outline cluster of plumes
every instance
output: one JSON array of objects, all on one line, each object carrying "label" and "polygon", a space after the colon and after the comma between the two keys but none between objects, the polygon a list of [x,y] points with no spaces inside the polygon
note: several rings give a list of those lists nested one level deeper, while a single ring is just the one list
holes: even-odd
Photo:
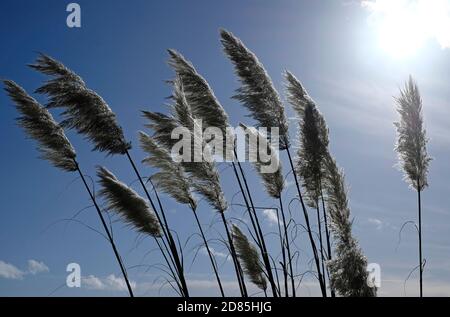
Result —
[{"label": "cluster of plumes", "polygon": [[139,136],[141,147],[149,156],[144,159],[143,162],[144,163],[159,170],[158,172],[152,175],[151,179],[157,186],[157,188],[169,195],[181,204],[190,204],[195,210],[196,206],[196,201],[191,194],[190,189],[190,182],[181,164],[175,161],[168,150],[156,142],[155,139],[143,132],[139,132]]},{"label": "cluster of plumes", "polygon": [[191,109],[193,117],[201,119],[204,127],[216,127],[220,129],[225,133],[226,129],[229,125],[228,120],[228,116],[222,106],[217,99],[208,83],[196,70],[190,61],[186,60],[180,53],[174,50],[169,50],[170,57],[169,64],[174,70],[183,87],[183,91],[186,99]]},{"label": "cluster of plumes", "polygon": [[[195,123],[190,106],[186,99],[181,82],[178,78],[173,82],[173,89],[171,109],[171,115],[167,115],[160,113],[148,112],[144,112],[144,116],[151,122],[146,126],[153,130],[152,138],[159,144],[172,154],[172,148],[179,141],[176,139],[172,139],[171,135],[174,128],[183,128],[185,133],[184,137],[191,137],[191,161],[181,160],[180,163],[184,170],[189,176],[189,180],[193,190],[204,197],[217,211],[222,212],[227,209],[227,203],[223,192],[220,185],[219,174],[213,162],[208,160],[202,159],[198,162],[194,161],[194,152],[203,153],[205,148],[209,146],[205,142],[201,142],[201,129],[196,128]],[[182,156],[183,152],[175,154]]]},{"label": "cluster of plumes", "polygon": [[331,227],[335,242],[335,258],[328,263],[330,277],[331,287],[344,297],[369,297],[376,296],[376,288],[371,288],[368,283],[367,260],[363,254],[356,240],[351,234],[352,224],[350,217],[350,211],[348,204],[347,193],[343,171],[339,169],[334,159],[330,155],[326,159],[325,187],[327,198],[327,204],[331,222]]},{"label": "cluster of plumes", "polygon": [[423,126],[422,103],[418,87],[410,75],[409,80],[404,89],[400,91],[400,95],[396,100],[398,106],[397,110],[400,115],[400,121],[394,123],[397,129],[398,139],[395,149],[398,153],[401,166],[405,174],[405,180],[415,189],[420,191],[428,186],[427,178],[428,168],[431,158],[428,156],[426,147],[427,141],[426,132]]},{"label": "cluster of plumes", "polygon": [[259,127],[265,127],[267,128],[278,127],[280,139],[279,144],[281,151],[289,147],[288,125],[281,100],[273,85],[272,81],[263,66],[258,59],[242,42],[242,41],[226,30],[221,30],[221,40],[226,54],[234,65],[236,73],[240,79],[242,86],[237,89],[237,94],[233,97],[240,101],[250,111],[251,115],[256,121]]},{"label": "cluster of plumes", "polygon": [[335,290],[342,296],[376,296],[376,290],[369,287],[367,283],[368,274],[366,270],[367,266],[367,261],[351,232],[352,226],[348,204],[347,193],[343,172],[339,169],[328,149],[328,129],[324,118],[317,108],[315,103],[297,78],[291,72],[286,72],[286,87],[288,100],[296,112],[300,123],[300,145],[298,165],[298,172],[303,180],[309,205],[315,207],[321,194],[325,195],[327,201],[328,213],[335,242],[335,254],[334,259],[328,262],[330,277],[331,288]]},{"label": "cluster of plumes", "polygon": [[[278,149],[273,148],[268,140],[267,136],[263,134],[258,130],[252,127],[248,127],[240,122],[240,126],[247,135],[249,139],[253,139],[252,142],[248,142],[248,146],[246,146],[247,154],[249,161],[253,163],[255,168],[262,180],[267,193],[272,197],[277,199],[281,197],[281,194],[284,188],[284,180],[282,170],[282,166],[278,156],[279,152]],[[267,160],[262,160],[261,153],[262,149],[266,150],[267,153],[270,158]],[[271,169],[273,165],[277,167],[275,171],[267,171],[264,169]],[[256,145],[255,139],[257,143]]]},{"label": "cluster of plumes", "polygon": [[244,271],[251,281],[253,283],[259,288],[265,291],[267,288],[267,282],[264,276],[264,271],[262,262],[261,262],[259,254],[255,247],[250,243],[248,239],[242,231],[236,225],[232,225],[232,236],[234,245],[235,245],[238,256],[243,264]]},{"label": "cluster of plumes", "polygon": [[49,161],[56,167],[69,172],[77,170],[77,164],[75,161],[76,153],[70,142],[65,135],[63,128],[56,122],[50,113],[33,98],[21,87],[14,82],[9,80],[4,80],[5,89],[10,97],[14,102],[18,111],[22,115],[17,119],[19,126],[24,128],[29,137],[38,142],[38,149],[41,153],[42,158]]},{"label": "cluster of plumes", "polygon": [[98,167],[97,174],[101,187],[99,194],[107,203],[106,209],[116,212],[124,221],[139,232],[155,237],[161,237],[161,227],[157,218],[154,212],[145,200],[141,196],[128,186],[117,179],[116,176],[104,167]]},{"label": "cluster of plumes", "polygon": [[48,56],[41,54],[38,58],[35,64],[30,65],[33,69],[53,77],[37,90],[38,93],[45,94],[49,96],[48,108],[64,108],[62,115],[64,119],[60,124],[65,128],[74,128],[95,144],[94,150],[98,150],[110,154],[123,154],[132,146],[125,141],[122,129],[117,123],[115,115],[111,110],[107,103],[95,92],[87,87],[81,77],[66,67],[60,62]]}]

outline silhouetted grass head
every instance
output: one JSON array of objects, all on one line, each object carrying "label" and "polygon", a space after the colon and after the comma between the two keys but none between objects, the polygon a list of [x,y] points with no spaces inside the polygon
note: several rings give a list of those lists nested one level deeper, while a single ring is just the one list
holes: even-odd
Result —
[{"label": "silhouetted grass head", "polygon": [[168,194],[178,202],[184,204],[190,204],[195,210],[196,206],[196,201],[191,194],[190,189],[190,181],[187,176],[184,169],[180,163],[174,161],[169,151],[165,148],[157,143],[155,139],[140,131],[139,136],[141,147],[149,156],[144,159],[143,163],[158,169],[158,172],[152,175],[151,179],[156,183],[157,188]]},{"label": "silhouetted grass head", "polygon": [[49,161],[56,167],[69,172],[77,170],[77,165],[75,161],[76,153],[72,145],[65,135],[64,131],[54,119],[47,109],[44,108],[21,87],[11,80],[4,80],[5,90],[14,102],[17,110],[21,115],[17,120],[19,126],[23,128],[30,138],[35,139],[38,143],[38,149],[41,154],[41,158]]},{"label": "silhouetted grass head", "polygon": [[281,150],[285,150],[289,146],[288,125],[283,106],[279,96],[273,85],[272,81],[265,69],[254,53],[249,50],[242,42],[242,41],[226,30],[220,30],[221,40],[225,53],[234,65],[235,71],[241,82],[241,87],[237,90],[237,94],[233,97],[240,101],[250,112],[251,117],[257,121],[258,127],[264,127],[269,128],[278,126],[280,139],[279,145]]},{"label": "silhouetted grass head", "polygon": [[75,129],[95,145],[94,150],[98,150],[110,154],[123,154],[132,146],[125,141],[122,129],[117,123],[115,115],[111,110],[107,103],[95,92],[87,87],[82,78],[66,67],[60,62],[48,56],[41,54],[37,59],[35,64],[30,65],[30,67],[44,74],[53,77],[35,91],[50,97],[46,107],[53,108],[64,108],[62,115],[64,119],[61,123],[62,127]]},{"label": "silhouetted grass head", "polygon": [[158,220],[154,212],[145,200],[141,196],[128,186],[117,179],[116,176],[104,167],[98,167],[97,174],[101,188],[99,192],[99,195],[104,198],[107,203],[107,209],[111,210],[118,214],[123,220],[126,223],[140,232],[155,237],[161,237],[161,228]]},{"label": "silhouetted grass head", "polygon": [[395,99],[398,106],[397,110],[400,115],[400,120],[394,123],[397,129],[397,142],[395,149],[398,154],[401,167],[405,174],[405,180],[415,189],[420,191],[428,186],[427,176],[429,164],[431,159],[428,155],[426,147],[428,140],[426,136],[426,132],[423,126],[422,103],[418,86],[411,76],[410,77],[403,90],[400,91],[400,96]]},{"label": "silhouetted grass head", "polygon": [[232,236],[234,245],[235,245],[238,257],[241,259],[245,273],[254,284],[259,288],[263,290],[267,290],[267,282],[264,276],[264,269],[257,250],[250,242],[243,232],[236,225],[232,225]]}]

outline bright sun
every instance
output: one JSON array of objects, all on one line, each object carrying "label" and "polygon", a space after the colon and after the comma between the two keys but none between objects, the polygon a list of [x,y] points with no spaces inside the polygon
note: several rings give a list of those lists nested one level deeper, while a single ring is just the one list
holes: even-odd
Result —
[{"label": "bright sun", "polygon": [[450,47],[450,0],[376,0],[374,1],[363,1],[363,5],[369,9],[372,13],[369,21],[377,28],[378,34],[378,39],[380,46],[384,51],[397,58],[403,58],[414,54],[430,39],[435,39],[443,48]]}]

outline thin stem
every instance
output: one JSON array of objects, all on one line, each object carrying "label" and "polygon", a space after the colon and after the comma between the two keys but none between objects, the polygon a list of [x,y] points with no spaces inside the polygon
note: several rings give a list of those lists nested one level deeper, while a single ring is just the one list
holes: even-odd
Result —
[{"label": "thin stem", "polygon": [[93,194],[87,183],[85,178],[79,166],[78,162],[74,159],[75,165],[76,163],[77,170],[90,197],[94,205],[101,222],[106,233],[120,267],[120,268],[125,280],[130,297],[134,297],[134,295],[130,283],[128,279],[127,273],[115,244],[115,243],[109,230],[105,220]]},{"label": "thin stem", "polygon": [[162,223],[161,218],[157,211],[156,207],[154,203],[136,166],[128,150],[125,153],[145,193],[147,198],[151,205],[159,221],[167,239],[168,239],[168,243],[176,265],[177,271],[179,272],[180,282],[182,286],[182,292],[184,297],[189,297],[189,293],[185,279],[183,270],[183,266],[180,260],[178,252],[174,240],[170,231],[164,211],[158,197],[158,201],[160,205],[163,222]]},{"label": "thin stem", "polygon": [[319,237],[320,249],[321,257],[321,261],[323,276],[322,275],[324,285],[326,285],[325,276],[325,261],[323,244],[321,222],[320,215],[320,211],[318,202],[316,202],[317,219],[318,225]]},{"label": "thin stem", "polygon": [[290,272],[291,279],[292,295],[294,297],[296,296],[295,291],[295,284],[293,271],[292,264],[292,258],[290,248],[290,243],[288,233],[288,227],[286,221],[281,195],[280,194],[279,200],[280,208],[282,216],[284,229],[284,234],[285,246],[287,250],[288,259],[288,263]]},{"label": "thin stem", "polygon": [[221,218],[225,229],[228,241],[230,248],[230,253],[232,257],[235,268],[236,274],[240,288],[241,294],[244,297],[248,297],[248,296],[244,280],[242,269],[240,265],[234,245],[228,226],[227,222],[225,218],[224,213],[223,211],[220,211]]},{"label": "thin stem", "polygon": [[[167,257],[161,244],[158,239],[159,238],[154,237],[155,241],[157,244],[170,271],[172,275],[172,276],[176,283],[181,295],[183,292],[182,287],[179,280],[179,275],[175,273]],[[164,243],[165,248],[167,253],[170,254],[170,253],[168,250],[166,245]],[[163,241],[165,240],[160,240]],[[177,277],[178,275],[178,279]]]},{"label": "thin stem", "polygon": [[[273,297],[277,297],[277,289],[272,271],[264,237],[257,215],[250,192],[245,175],[242,168],[237,156],[236,150],[234,148],[234,152],[236,160],[237,161],[241,176],[243,180],[247,194],[245,194],[240,178],[237,172],[236,165],[233,161],[232,163],[233,169],[237,180],[240,187],[243,198],[249,213],[250,219],[256,235],[258,239],[258,243],[266,270],[269,282],[271,286],[272,290]],[[250,209],[249,200],[252,208]]]},{"label": "thin stem", "polygon": [[420,282],[420,297],[423,297],[423,270],[422,251],[422,230],[421,211],[421,190],[419,189],[417,190],[418,198],[418,208],[419,228],[419,262],[420,260],[419,267],[420,279],[419,284]]},{"label": "thin stem", "polygon": [[309,218],[302,196],[299,183],[289,148],[286,149],[295,182],[299,198],[302,208],[308,234],[316,266],[317,271],[319,278],[319,282],[323,298],[326,297],[326,288],[324,284],[323,285],[323,280],[320,265],[316,247],[312,233],[311,227],[310,225]]},{"label": "thin stem", "polygon": [[200,223],[196,210],[193,206],[191,206],[194,216],[204,243],[206,249],[210,259],[211,263],[220,291],[222,297],[225,297],[224,291],[222,285],[217,269],[216,263],[213,255],[209,247],[209,245],[203,231],[203,229]]},{"label": "thin stem", "polygon": [[282,233],[281,224],[279,213],[277,208],[277,214],[278,232],[280,240],[280,245],[282,256],[281,266],[283,271],[284,283],[285,293],[285,297],[288,297],[288,287],[287,276],[286,255],[285,241],[285,237]]}]

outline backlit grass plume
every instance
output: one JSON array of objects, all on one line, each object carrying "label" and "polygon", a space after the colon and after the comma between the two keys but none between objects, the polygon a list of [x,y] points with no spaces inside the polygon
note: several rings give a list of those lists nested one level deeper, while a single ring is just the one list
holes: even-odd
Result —
[{"label": "backlit grass plume", "polygon": [[266,292],[267,286],[266,278],[264,276],[264,272],[263,265],[260,259],[258,252],[254,246],[250,242],[243,232],[234,224],[232,227],[232,232],[233,240],[235,244],[238,255],[243,265],[244,271],[251,281],[253,283],[259,288],[265,292]]},{"label": "backlit grass plume", "polygon": [[207,81],[197,72],[192,63],[187,60],[178,52],[174,50],[168,50],[170,57],[169,64],[175,71],[179,79],[183,86],[184,95],[191,109],[193,117],[202,119],[204,128],[209,127],[216,127],[221,129],[225,133],[226,129],[229,125],[228,120],[228,116],[214,94]]},{"label": "backlit grass plume", "polygon": [[214,255],[211,250],[197,214],[197,203],[195,199],[191,194],[191,183],[184,169],[179,162],[174,161],[169,151],[155,141],[156,140],[143,132],[139,132],[141,147],[149,156],[144,159],[143,162],[159,170],[159,171],[151,176],[152,180],[156,183],[157,187],[180,203],[189,205],[194,215],[201,236],[217,280],[221,295],[225,296],[222,284],[219,275]]},{"label": "backlit grass plume", "polygon": [[401,167],[405,175],[404,178],[417,193],[418,215],[419,253],[419,289],[420,297],[423,297],[423,281],[422,236],[422,221],[421,198],[421,193],[428,185],[427,177],[429,164],[431,160],[427,152],[426,145],[428,141],[423,123],[422,106],[422,102],[418,86],[411,76],[406,84],[404,89],[400,91],[400,96],[395,99],[398,106],[397,110],[400,115],[400,121],[394,123],[397,129],[397,143],[394,149],[397,151]]},{"label": "backlit grass plume", "polygon": [[[326,296],[325,268],[319,202],[319,198],[322,202],[322,207],[324,215],[328,254],[328,260],[331,260],[331,246],[327,215],[325,208],[323,189],[322,185],[323,181],[324,159],[328,153],[328,129],[324,118],[318,109],[315,103],[301,83],[292,73],[286,70],[285,74],[287,98],[296,113],[299,127],[299,149],[297,153],[297,165],[295,169],[294,177],[297,181],[296,177],[297,173],[302,181],[302,185],[305,189],[307,205],[316,209],[320,243],[320,249],[322,269],[320,267],[318,251],[313,236],[308,214],[303,208],[306,226],[315,262],[321,289],[323,296]],[[334,292],[331,288],[331,295],[334,296]],[[300,198],[302,192],[298,189]]]},{"label": "backlit grass plume", "polygon": [[166,146],[168,151],[172,151],[173,145],[179,141],[171,138],[172,131],[166,130],[166,124],[173,128],[183,128],[191,139],[190,160],[183,159],[180,163],[190,177],[191,185],[195,192],[202,196],[220,215],[226,231],[228,242],[241,292],[242,296],[247,296],[246,288],[243,279],[240,266],[231,237],[226,219],[224,214],[228,207],[225,197],[221,187],[219,174],[213,161],[207,160],[202,157],[200,160],[195,161],[194,157],[196,152],[204,153],[205,148],[209,146],[201,137],[202,129],[199,129],[193,117],[192,111],[184,93],[183,84],[178,76],[172,83],[173,87],[171,110],[171,116],[156,113],[146,112],[143,115],[151,121],[147,126],[153,130],[153,137],[157,140],[167,140],[163,144]]},{"label": "backlit grass plume", "polygon": [[[261,178],[267,193],[273,198],[279,199],[284,188],[284,180],[282,172],[282,166],[278,156],[278,150],[271,147],[270,142],[268,141],[266,136],[261,133],[256,129],[252,127],[248,127],[244,124],[240,122],[240,127],[247,133],[250,139],[251,138],[258,141],[258,146],[248,146],[247,148],[249,160],[253,163],[256,170]],[[267,149],[267,153],[269,157],[268,161],[263,161],[258,150],[259,148],[263,149]],[[265,167],[268,169],[271,164],[277,168],[271,172],[264,171]]]},{"label": "backlit grass plume", "polygon": [[73,128],[95,144],[94,150],[98,150],[110,154],[124,154],[132,146],[125,141],[122,129],[116,122],[115,114],[111,110],[107,103],[95,92],[87,87],[83,80],[79,76],[59,62],[48,56],[41,54],[37,59],[35,64],[29,66],[40,72],[53,77],[37,90],[38,93],[49,95],[49,101],[46,107],[53,108],[64,108],[62,115],[64,119],[61,123],[62,127]]},{"label": "backlit grass plume", "polygon": [[47,109],[43,107],[22,88],[11,80],[4,81],[5,89],[15,104],[18,111],[21,115],[17,120],[19,125],[24,128],[27,133],[30,137],[38,142],[38,150],[42,153],[41,157],[51,162],[54,166],[67,172],[78,172],[78,173],[95,208],[107,237],[110,243],[126,283],[127,288],[131,297],[134,296],[130,282],[128,278],[126,270],[109,229],[94,196],[93,192],[88,185],[76,159],[76,154],[74,149],[70,142],[65,135],[63,128],[56,122],[51,114]]},{"label": "backlit grass plume", "polygon": [[327,136],[321,136],[321,126],[324,121],[322,116],[312,102],[305,105],[303,113],[302,122],[300,128],[300,148],[298,154],[297,171],[303,180],[303,186],[305,189],[307,201],[311,207],[318,208],[318,203],[321,196],[321,185],[323,174],[323,169],[324,159],[327,153],[328,141]]},{"label": "backlit grass plume", "polygon": [[329,261],[328,266],[330,273],[330,279],[331,287],[342,296],[347,297],[369,297],[376,296],[376,289],[368,286],[368,282],[367,261],[360,248],[357,241],[352,235],[352,221],[350,218],[350,210],[348,205],[347,192],[343,171],[339,169],[334,159],[329,155],[326,160],[326,176],[325,189],[327,196],[328,209],[331,222],[331,227],[335,243],[335,254],[333,260]]},{"label": "backlit grass plume", "polygon": [[38,142],[38,149],[41,153],[42,158],[51,162],[56,167],[69,172],[77,171],[77,165],[75,161],[76,153],[72,145],[65,135],[63,128],[53,119],[52,115],[33,98],[27,94],[25,90],[14,82],[10,80],[4,80],[5,89],[10,97],[15,103],[17,109],[21,116],[17,119],[18,125],[22,127],[30,137]]},{"label": "backlit grass plume", "polygon": [[223,192],[220,185],[220,178],[214,163],[204,159],[199,160],[199,162],[194,162],[194,152],[203,153],[203,149],[208,146],[204,141],[194,142],[194,139],[201,140],[201,130],[196,128],[190,105],[185,97],[182,84],[180,80],[175,80],[173,84],[173,89],[171,109],[172,115],[150,112],[144,112],[144,116],[151,121],[146,125],[154,131],[152,137],[158,142],[160,142],[166,147],[167,151],[172,151],[172,147],[179,141],[176,139],[172,139],[171,135],[173,129],[178,127],[185,128],[192,140],[191,155],[191,161],[182,160],[180,163],[191,178],[192,186],[196,192],[203,196],[216,210],[222,212],[227,209],[227,203]]},{"label": "backlit grass plume", "polygon": [[242,41],[226,30],[221,30],[221,41],[225,52],[228,57],[235,66],[235,71],[241,82],[242,86],[237,89],[237,94],[233,97],[240,101],[249,110],[252,117],[256,120],[259,127],[264,127],[268,128],[275,127],[279,128],[280,141],[279,146],[283,150],[289,147],[288,125],[281,100],[273,85],[272,81],[265,69],[254,53],[249,50],[242,42]]},{"label": "backlit grass plume", "polygon": [[100,196],[104,198],[107,203],[107,209],[111,210],[118,214],[123,220],[126,223],[133,227],[139,232],[147,234],[153,237],[160,237],[162,234],[160,225],[154,212],[143,198],[131,188],[117,179],[116,176],[104,167],[98,167],[97,174],[101,188],[99,192]]},{"label": "backlit grass plume", "polygon": [[431,158],[428,156],[426,146],[428,140],[426,136],[426,132],[423,126],[422,101],[418,87],[412,77],[410,77],[404,89],[400,91],[400,96],[395,99],[398,106],[397,110],[400,115],[400,121],[395,122],[398,136],[397,142],[395,149],[398,153],[401,166],[405,174],[405,179],[416,191],[421,191],[428,186],[427,177],[428,169]]},{"label": "backlit grass plume", "polygon": [[143,160],[143,163],[158,169],[159,171],[151,176],[152,180],[156,183],[157,188],[168,194],[181,204],[189,204],[196,208],[196,201],[192,196],[190,190],[190,183],[184,170],[180,164],[174,161],[169,151],[158,144],[154,139],[143,132],[139,132],[139,136],[141,147],[149,156]]},{"label": "backlit grass plume", "polygon": [[[225,141],[222,145],[223,147],[222,155],[226,160],[230,160],[238,155],[234,151],[234,134],[228,132],[229,123],[227,114],[215,95],[212,89],[204,77],[197,72],[192,63],[187,60],[179,53],[173,50],[169,50],[170,57],[169,64],[175,71],[177,78],[183,86],[184,94],[192,112],[192,116],[197,119],[202,119],[202,129],[210,127],[218,128],[222,131]],[[277,296],[276,284],[273,276],[264,236],[259,221],[245,174],[238,159],[231,162],[244,201],[247,207],[249,215],[259,247],[263,256],[264,262],[268,273],[268,277],[274,296]],[[242,178],[243,182],[239,179],[239,173]]]}]

